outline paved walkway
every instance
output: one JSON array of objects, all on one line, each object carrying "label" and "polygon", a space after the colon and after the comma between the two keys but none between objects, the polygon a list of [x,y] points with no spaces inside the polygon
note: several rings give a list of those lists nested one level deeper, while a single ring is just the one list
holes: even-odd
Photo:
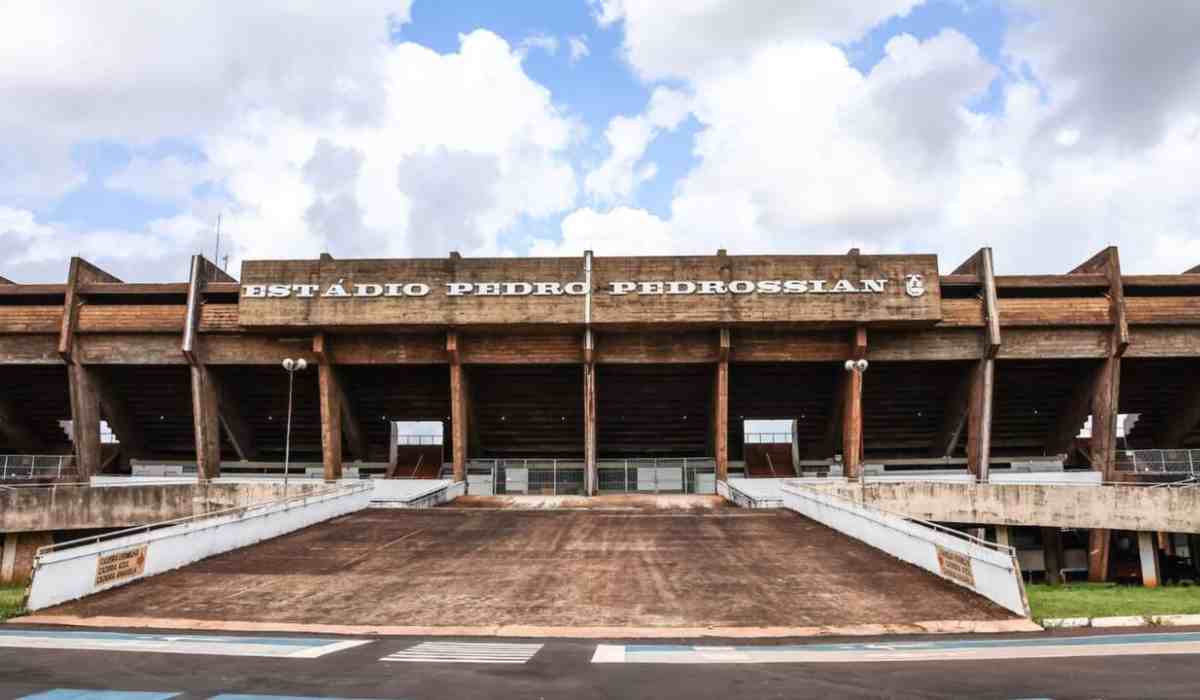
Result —
[{"label": "paved walkway", "polygon": [[1009,620],[1014,616],[989,601],[789,511],[757,510],[614,512],[439,509],[413,511],[370,509],[43,612],[56,615],[168,618],[197,620],[375,626],[461,626],[706,628],[839,626],[867,624],[908,624],[933,620]]}]

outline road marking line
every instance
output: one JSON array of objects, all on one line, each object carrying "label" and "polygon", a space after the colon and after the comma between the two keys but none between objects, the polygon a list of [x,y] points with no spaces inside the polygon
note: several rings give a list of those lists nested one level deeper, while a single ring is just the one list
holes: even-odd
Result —
[{"label": "road marking line", "polygon": [[424,642],[383,657],[380,661],[444,663],[526,663],[541,650],[543,644],[446,642]]},{"label": "road marking line", "polygon": [[30,630],[0,630],[0,648],[143,652],[159,653],[311,659],[370,643],[372,640],[339,640],[311,637],[246,637],[202,635],[165,635],[93,632]]},{"label": "road marking line", "polygon": [[17,700],[166,700],[182,694],[178,692],[119,691],[92,689],[75,689],[59,688],[21,697]]},{"label": "road marking line", "polygon": [[1103,657],[1109,656],[1185,654],[1200,655],[1200,635],[1192,633],[1174,634],[1113,635],[1067,638],[1046,638],[999,640],[958,640],[904,643],[827,644],[767,646],[611,645],[598,645],[592,663],[714,664],[719,663],[847,663],[952,660],[1004,660],[1038,658]]}]

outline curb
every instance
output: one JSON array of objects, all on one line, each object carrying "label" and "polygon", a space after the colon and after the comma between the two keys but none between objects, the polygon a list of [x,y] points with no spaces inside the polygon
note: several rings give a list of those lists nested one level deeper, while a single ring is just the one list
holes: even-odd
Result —
[{"label": "curb", "polygon": [[23,624],[154,629],[354,635],[540,638],[595,639],[654,639],[707,638],[756,639],[839,636],[872,636],[928,634],[985,634],[1044,631],[1042,627],[1027,619],[988,621],[943,620],[896,624],[869,624],[849,626],[776,627],[550,627],[528,626],[370,626],[268,622],[195,620],[191,619],[101,616],[83,617],[68,615],[35,615],[9,619],[8,624]]},{"label": "curb", "polygon": [[1074,618],[1048,618],[1040,621],[1043,627],[1047,629],[1136,627],[1157,626],[1177,627],[1190,626],[1200,626],[1200,614],[1181,614],[1179,615],[1161,615],[1106,617],[1088,618],[1084,617]]}]

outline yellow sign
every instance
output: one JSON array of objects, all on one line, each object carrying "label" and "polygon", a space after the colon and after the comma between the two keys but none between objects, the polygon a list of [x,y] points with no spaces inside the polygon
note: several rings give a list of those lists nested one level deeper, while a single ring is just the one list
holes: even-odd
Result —
[{"label": "yellow sign", "polygon": [[101,554],[98,560],[95,583],[98,587],[137,577],[144,573],[148,545],[142,545],[137,547]]},{"label": "yellow sign", "polygon": [[945,549],[939,546],[937,552],[940,570],[945,577],[962,584],[973,589],[975,585],[970,558],[966,555],[950,550]]}]

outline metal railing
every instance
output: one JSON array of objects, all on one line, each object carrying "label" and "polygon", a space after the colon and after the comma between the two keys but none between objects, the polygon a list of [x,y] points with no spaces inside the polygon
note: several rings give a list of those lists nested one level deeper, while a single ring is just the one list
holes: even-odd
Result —
[{"label": "metal railing", "polygon": [[428,445],[435,446],[443,444],[443,437],[439,435],[398,435],[396,444],[404,446],[415,446]]},{"label": "metal railing", "polygon": [[1118,473],[1141,474],[1186,475],[1190,477],[1200,476],[1200,449],[1140,449],[1138,450],[1117,450],[1115,468]]},{"label": "metal railing", "polygon": [[[647,458],[643,459],[605,459],[597,461],[597,489],[599,493],[715,493],[715,460],[708,458]],[[489,490],[496,495],[585,495],[585,461],[575,459],[471,459],[467,467],[468,482],[474,482],[482,493]]]},{"label": "metal railing", "polygon": [[39,478],[61,478],[65,472],[69,474],[74,474],[74,455],[0,455],[0,480],[9,480]]},{"label": "metal railing", "polygon": [[768,432],[752,432],[744,434],[744,443],[749,444],[791,444],[793,440],[791,433]]}]

